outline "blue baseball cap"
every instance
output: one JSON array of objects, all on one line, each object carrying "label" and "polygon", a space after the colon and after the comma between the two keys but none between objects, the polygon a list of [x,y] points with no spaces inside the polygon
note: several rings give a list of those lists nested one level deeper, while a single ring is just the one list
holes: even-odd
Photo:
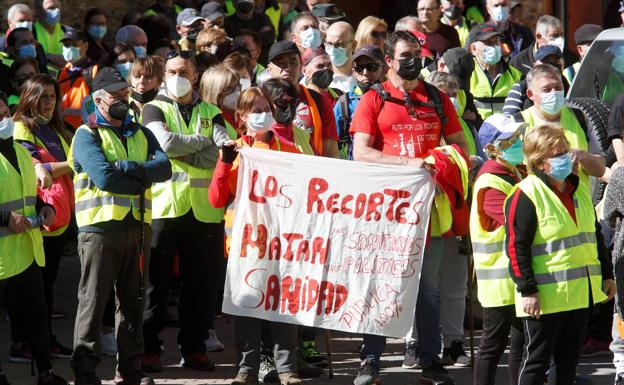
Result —
[{"label": "blue baseball cap", "polygon": [[484,145],[491,143],[493,143],[498,140],[503,140],[511,137],[520,129],[524,129],[529,125],[525,122],[517,122],[510,116],[499,114],[494,114],[487,118],[483,123],[478,133],[480,142]]},{"label": "blue baseball cap", "polygon": [[554,55],[562,59],[563,55],[563,54],[559,47],[552,45],[546,45],[541,47],[536,51],[535,56],[535,60],[540,60],[540,61],[547,57],[551,55]]}]

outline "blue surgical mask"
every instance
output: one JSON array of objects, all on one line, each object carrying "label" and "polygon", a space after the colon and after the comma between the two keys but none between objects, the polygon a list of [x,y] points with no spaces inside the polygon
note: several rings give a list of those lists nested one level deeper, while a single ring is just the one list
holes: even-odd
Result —
[{"label": "blue surgical mask", "polygon": [[502,6],[494,6],[493,9],[492,15],[492,19],[499,23],[504,21],[508,19],[510,11],[509,7],[500,5]]},{"label": "blue surgical mask", "polygon": [[135,46],[134,48],[136,55],[137,58],[142,58],[147,56],[147,51],[145,47],[143,46]]},{"label": "blue surgical mask", "polygon": [[13,136],[14,128],[14,122],[12,118],[11,117],[7,117],[0,121],[0,139],[4,140],[9,138]]},{"label": "blue surgical mask", "polygon": [[80,48],[78,47],[67,47],[63,46],[63,57],[66,61],[70,62],[75,63],[80,59]]},{"label": "blue surgical mask", "polygon": [[522,141],[518,139],[507,149],[501,151],[502,153],[501,158],[503,159],[512,165],[515,166],[523,162],[524,160],[524,155],[522,149]]},{"label": "blue surgical mask", "polygon": [[124,63],[116,64],[115,67],[120,73],[124,79],[128,80],[129,79],[130,71],[132,67],[132,63],[131,62],[128,62]]},{"label": "blue surgical mask", "polygon": [[543,112],[551,116],[556,115],[560,112],[564,105],[565,101],[564,95],[563,91],[554,91],[547,93],[541,93],[541,103],[539,107]]},{"label": "blue surgical mask", "polygon": [[547,160],[551,167],[551,171],[546,174],[559,181],[563,181],[571,174],[573,166],[571,154],[567,153],[560,156],[551,158]]},{"label": "blue surgical mask", "polygon": [[90,25],[88,29],[88,32],[90,36],[94,39],[99,39],[103,38],[106,34],[107,30],[107,26],[103,25]]},{"label": "blue surgical mask", "polygon": [[59,22],[61,18],[61,12],[60,8],[56,7],[58,8],[54,8],[46,10],[45,20],[44,18],[45,23],[49,25],[53,25]]},{"label": "blue surgical mask", "polygon": [[29,45],[25,45],[20,48],[19,49],[19,56],[23,58],[35,58],[36,56],[36,48],[34,44],[27,44]]},{"label": "blue surgical mask", "polygon": [[321,46],[322,43],[320,31],[317,29],[310,27],[300,33],[301,44],[304,48],[308,48],[315,49]]},{"label": "blue surgical mask", "polygon": [[339,67],[345,64],[348,60],[347,49],[343,47],[327,47],[326,50],[327,54],[330,56],[331,62],[335,65]]},{"label": "blue surgical mask", "polygon": [[496,45],[497,46],[485,46],[483,50],[483,53],[482,58],[487,64],[492,65],[497,64],[501,59],[502,55],[502,51],[500,46]]}]

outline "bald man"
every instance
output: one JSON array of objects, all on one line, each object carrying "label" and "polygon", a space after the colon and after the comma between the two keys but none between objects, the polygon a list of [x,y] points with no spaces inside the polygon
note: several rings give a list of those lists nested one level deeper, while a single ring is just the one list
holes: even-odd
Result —
[{"label": "bald man", "polygon": [[354,29],[348,22],[340,21],[331,25],[326,31],[325,44],[325,48],[332,62],[334,75],[333,81],[329,87],[339,89],[346,93],[355,85],[355,81],[352,76],[353,58],[353,52],[355,51],[356,43],[354,36]]}]

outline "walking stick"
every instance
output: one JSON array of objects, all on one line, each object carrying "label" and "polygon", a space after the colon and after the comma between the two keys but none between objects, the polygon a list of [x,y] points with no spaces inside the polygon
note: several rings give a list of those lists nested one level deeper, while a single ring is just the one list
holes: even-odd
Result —
[{"label": "walking stick", "polygon": [[145,295],[144,272],[144,254],[145,247],[144,242],[145,233],[144,235],[145,197],[145,190],[141,189],[139,201],[140,221],[140,254],[139,259],[140,279],[139,296],[139,300],[144,300]]},{"label": "walking stick", "polygon": [[331,379],[333,378],[333,362],[331,344],[331,335],[329,330],[325,330],[326,344],[326,348],[328,359],[328,378]]},{"label": "walking stick", "polygon": [[464,237],[465,248],[467,261],[467,268],[468,278],[467,282],[468,288],[468,295],[469,325],[470,346],[471,360],[471,367],[474,372],[475,351],[474,342],[474,324],[473,301],[472,291],[473,281],[473,272],[474,268],[472,258],[472,248],[469,234]]}]

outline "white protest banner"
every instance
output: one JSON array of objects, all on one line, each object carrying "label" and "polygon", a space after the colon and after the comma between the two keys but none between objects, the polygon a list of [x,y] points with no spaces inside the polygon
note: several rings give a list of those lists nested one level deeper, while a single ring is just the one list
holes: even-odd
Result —
[{"label": "white protest banner", "polygon": [[234,221],[223,306],[224,313],[349,332],[404,337],[413,324],[421,267],[435,184],[429,173],[421,169],[354,162],[256,149],[241,148]]}]

